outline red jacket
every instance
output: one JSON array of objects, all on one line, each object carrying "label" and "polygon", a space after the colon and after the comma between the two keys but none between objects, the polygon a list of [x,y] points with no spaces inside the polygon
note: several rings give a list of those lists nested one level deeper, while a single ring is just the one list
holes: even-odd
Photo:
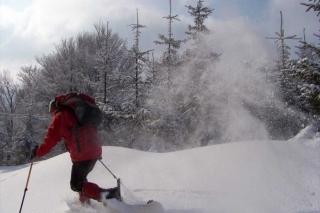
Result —
[{"label": "red jacket", "polygon": [[[80,127],[78,127],[78,133],[75,133],[75,125],[77,121],[73,111],[70,109],[65,109],[60,111],[53,116],[52,122],[47,131],[46,135],[42,144],[37,148],[36,155],[40,157],[45,155],[50,152],[53,147],[59,142],[63,139],[71,158],[72,162],[78,162],[100,157],[102,153],[102,148],[98,138],[96,129],[91,125]],[[78,140],[74,139],[76,134],[78,136]]]}]

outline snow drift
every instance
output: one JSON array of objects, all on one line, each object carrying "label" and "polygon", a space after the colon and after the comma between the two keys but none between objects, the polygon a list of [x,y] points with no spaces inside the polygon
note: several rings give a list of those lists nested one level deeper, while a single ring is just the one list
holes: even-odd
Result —
[{"label": "snow drift", "polygon": [[[319,138],[285,141],[258,141],[230,143],[168,153],[151,153],[115,147],[103,147],[103,161],[107,164],[114,174],[122,179],[123,187],[122,193],[126,201],[130,203],[136,203],[153,199],[161,203],[167,213],[226,212],[246,213],[251,212],[282,212],[286,213],[291,212],[301,213],[320,212],[320,163],[319,146],[320,142]],[[47,212],[115,212],[103,207],[101,203],[93,201],[92,206],[85,208],[78,204],[76,195],[69,187],[69,180],[71,164],[68,154],[66,153],[45,161],[37,162],[33,167],[30,181],[23,208],[24,213]],[[0,212],[18,212],[20,205],[29,169],[29,165],[14,167],[0,167]],[[102,187],[115,187],[116,181],[98,161],[96,167],[88,178]]]}]

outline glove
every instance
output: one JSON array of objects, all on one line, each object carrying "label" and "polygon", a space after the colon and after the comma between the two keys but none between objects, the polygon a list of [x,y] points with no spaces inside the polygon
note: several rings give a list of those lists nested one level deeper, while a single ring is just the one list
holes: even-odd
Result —
[{"label": "glove", "polygon": [[31,150],[31,154],[30,159],[32,159],[36,157],[37,157],[36,152],[38,148],[38,146],[34,146]]}]

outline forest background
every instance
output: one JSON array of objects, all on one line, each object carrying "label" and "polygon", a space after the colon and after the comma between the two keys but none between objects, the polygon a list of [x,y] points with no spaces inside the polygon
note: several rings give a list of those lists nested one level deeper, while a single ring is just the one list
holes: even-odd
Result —
[{"label": "forest background", "polygon": [[[282,12],[279,11],[279,30],[262,38],[249,31],[244,33],[245,22],[240,19],[232,22],[232,31],[225,33],[226,28],[208,29],[205,23],[206,19],[220,8],[205,7],[205,1],[199,0],[185,7],[194,21],[186,27],[184,37],[178,38],[173,35],[174,23],[179,21],[178,15],[172,14],[173,3],[169,0],[170,11],[163,21],[168,23],[168,31],[158,35],[153,43],[163,47],[163,52],[158,55],[153,54],[154,50],[142,50],[140,46],[140,37],[147,26],[140,24],[138,9],[131,25],[133,45],[129,47],[126,39],[112,29],[108,22],[96,21],[93,32],[84,31],[73,37],[63,38],[52,53],[36,57],[37,66],[30,65],[22,66],[17,74],[18,82],[13,79],[9,70],[4,70],[0,77],[0,165],[16,165],[28,162],[31,148],[37,142],[41,142],[52,119],[48,112],[48,104],[58,94],[73,92],[82,92],[94,97],[103,113],[103,122],[99,132],[103,145],[119,146],[148,151],[164,152],[237,141],[262,139],[283,140],[291,138],[308,125],[312,125],[317,132],[319,125],[320,101],[320,57],[319,44],[310,43],[303,37],[299,38],[295,35],[286,35]],[[308,12],[314,12],[314,17],[318,20],[320,0],[298,2]],[[269,56],[269,48],[260,39],[270,39],[270,45],[275,42],[277,49],[276,55]],[[66,151],[62,142],[46,158],[60,154]],[[297,40],[296,49],[294,58],[291,49],[286,43],[291,40]],[[316,29],[312,36],[319,37]]]}]

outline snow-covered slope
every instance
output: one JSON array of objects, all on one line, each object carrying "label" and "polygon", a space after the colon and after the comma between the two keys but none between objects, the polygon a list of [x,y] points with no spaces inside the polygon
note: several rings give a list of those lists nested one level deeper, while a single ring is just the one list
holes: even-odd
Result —
[{"label": "snow-covered slope", "polygon": [[[274,212],[278,213],[282,212],[286,213],[290,212],[301,213],[320,212],[320,150],[317,139],[311,139],[312,143],[306,143],[302,141],[267,141],[241,142],[217,145],[169,153],[151,153],[115,147],[103,147],[103,161],[115,175],[121,178],[123,185],[123,195],[126,201],[133,203],[145,200],[153,199],[159,201],[167,213],[220,212],[252,213]],[[78,204],[76,195],[69,187],[69,183],[71,163],[67,153],[51,159],[34,164],[22,212],[29,213],[44,212],[112,212],[97,202],[92,202],[93,208],[84,208]],[[16,167],[0,167],[0,212],[7,213],[19,211],[30,165]],[[102,187],[112,187],[116,186],[116,181],[98,161],[95,168],[89,176],[89,180],[98,184]]]}]

